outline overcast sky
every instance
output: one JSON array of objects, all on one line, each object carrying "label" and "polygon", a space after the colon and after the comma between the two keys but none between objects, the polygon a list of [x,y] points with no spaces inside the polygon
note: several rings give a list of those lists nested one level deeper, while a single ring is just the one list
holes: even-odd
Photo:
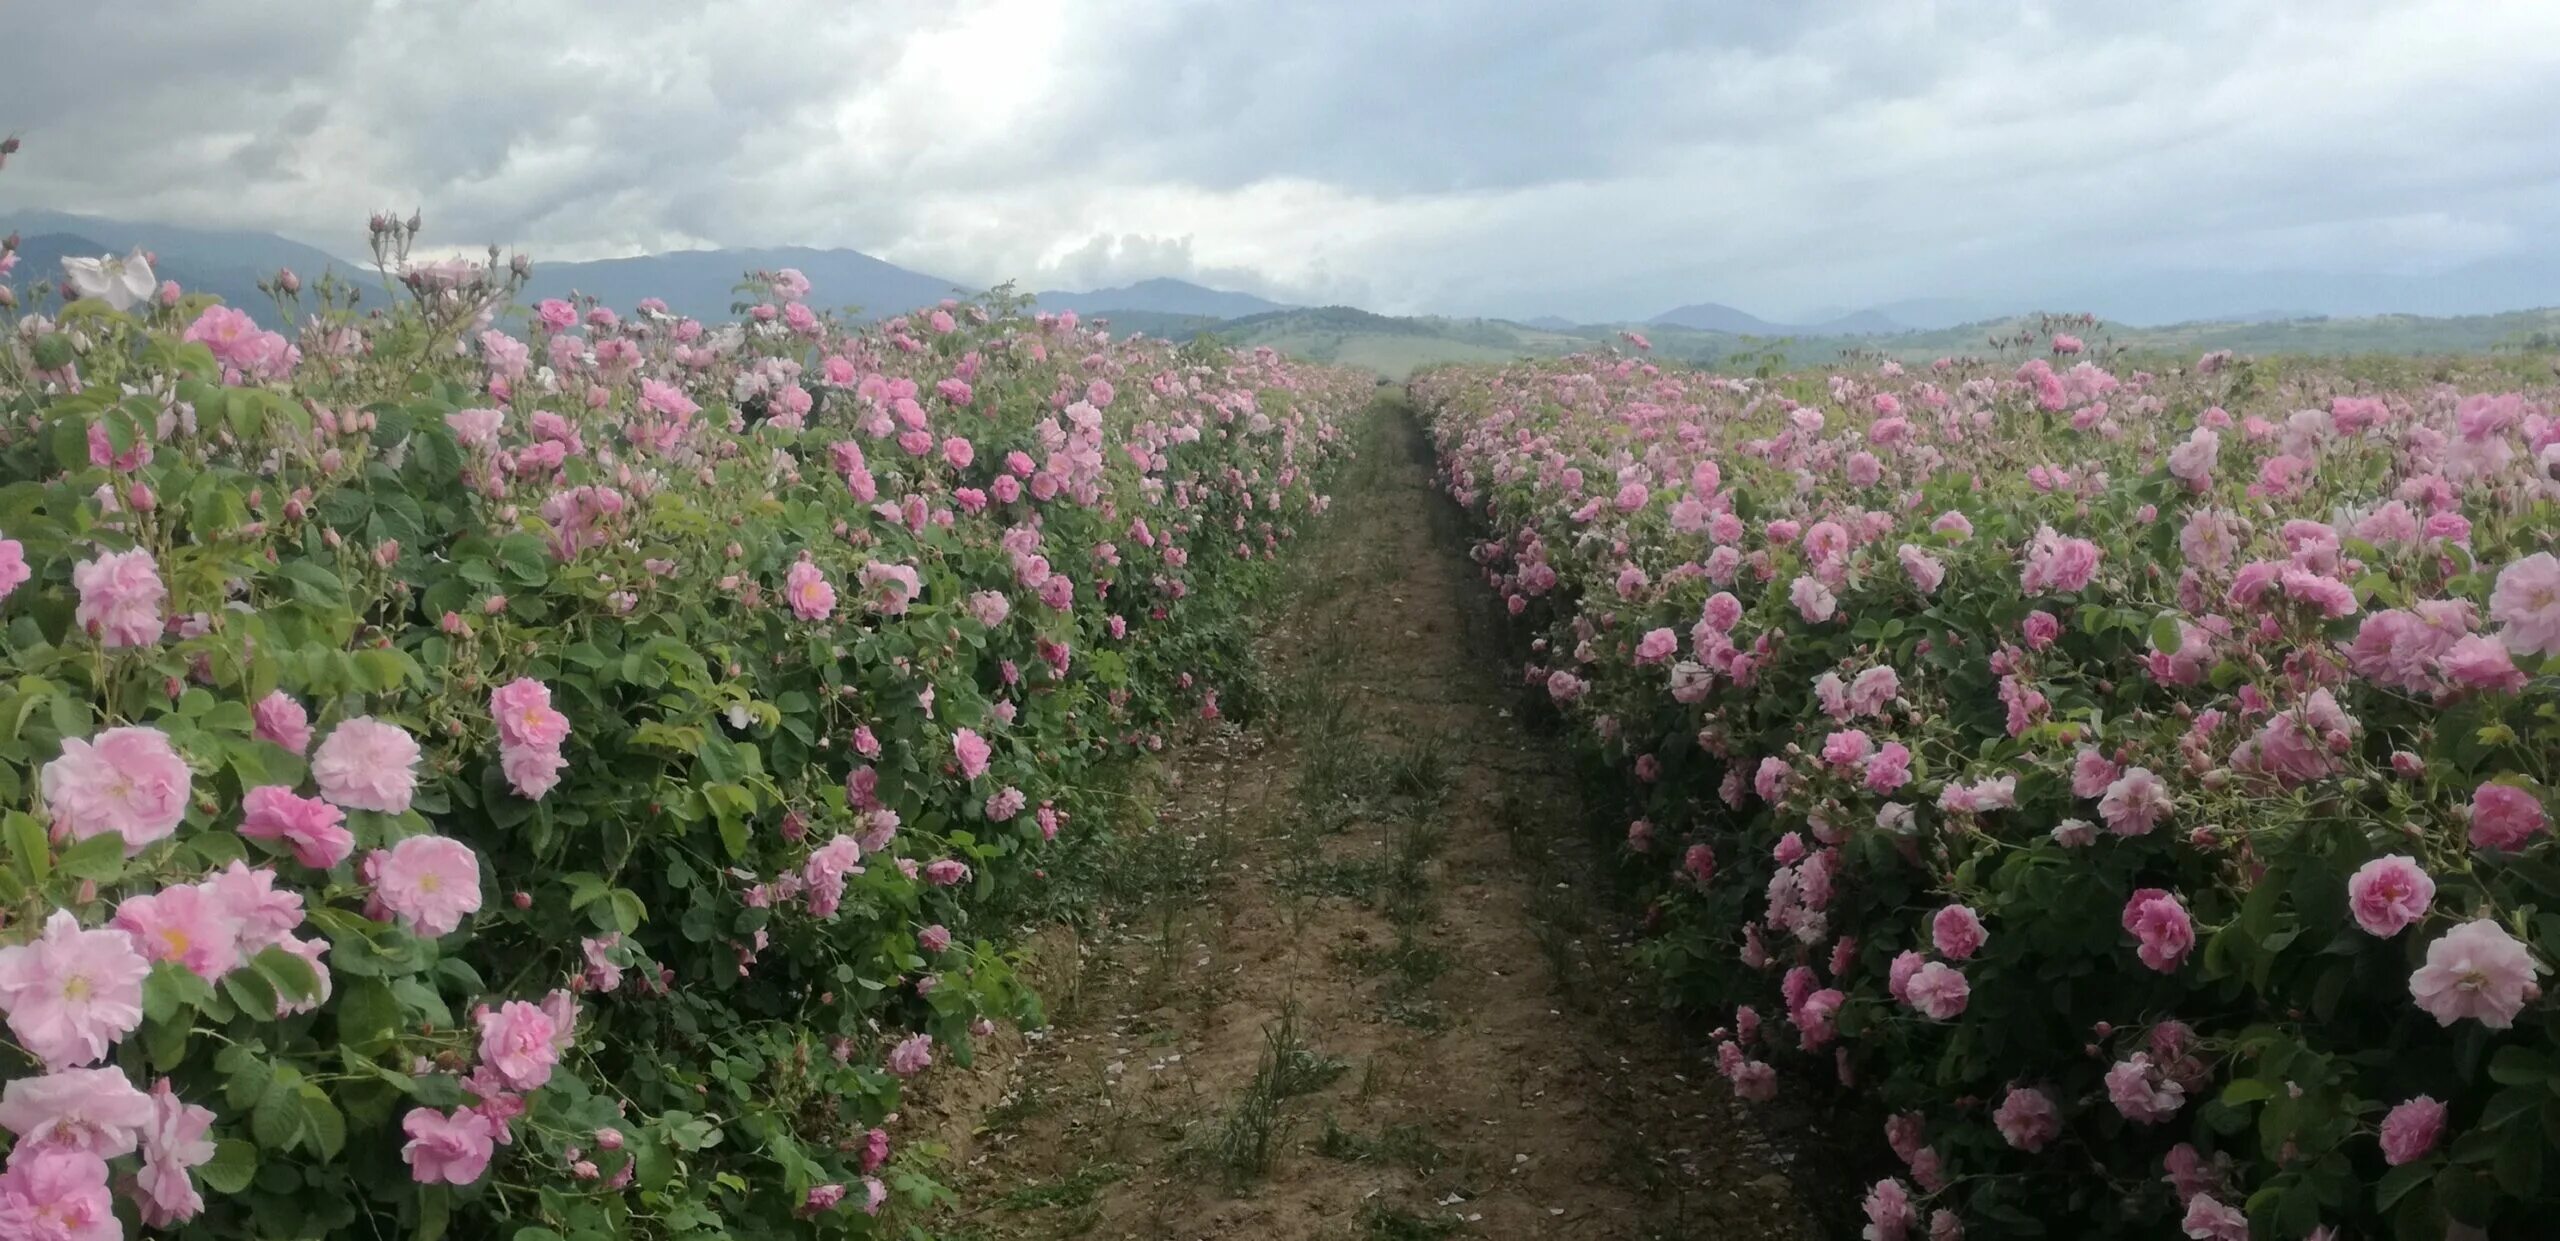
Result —
[{"label": "overcast sky", "polygon": [[0,180],[0,202],[181,223],[262,228],[352,255],[371,209],[423,207],[430,242],[500,241],[557,260],[719,245],[845,245],[963,283],[1082,287],[1164,274],[1301,301],[1345,300],[1382,310],[1620,318],[1710,299],[1777,316],[1933,294],[1980,296],[2128,273],[2214,267],[2426,273],[2485,259],[2549,258],[2560,240],[2560,4],[2549,0],[2340,0],[2093,3],[1709,0],[599,0],[593,3],[444,0],[38,0],[0,16],[0,130],[28,143]]}]

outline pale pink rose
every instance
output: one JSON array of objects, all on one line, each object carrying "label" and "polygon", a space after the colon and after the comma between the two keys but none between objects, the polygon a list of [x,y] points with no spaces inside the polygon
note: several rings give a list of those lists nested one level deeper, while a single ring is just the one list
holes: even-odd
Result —
[{"label": "pale pink rose", "polygon": [[2147,1052],[2138,1052],[2112,1066],[2104,1076],[2109,1099],[2122,1115],[2136,1123],[2153,1124],[2172,1116],[2184,1106],[2185,1094],[2183,1086],[2163,1073]]},{"label": "pale pink rose", "polygon": [[1887,1178],[1876,1182],[1869,1190],[1862,1203],[1862,1209],[1868,1222],[1860,1235],[1863,1241],[1907,1241],[1917,1218],[1907,1188],[1897,1179]]},{"label": "pale pink rose", "polygon": [[1927,962],[1911,975],[1905,988],[1912,1006],[1931,1019],[1941,1021],[1950,1020],[1964,1012],[1969,999],[1969,983],[1960,971],[1941,962]]},{"label": "pale pink rose", "polygon": [[45,765],[39,776],[39,790],[52,815],[55,834],[81,840],[112,832],[124,838],[128,857],[173,834],[188,810],[192,773],[164,734],[151,727],[130,726],[108,729],[89,740],[65,738],[60,756]]},{"label": "pale pink rose", "polygon": [[2245,1214],[2237,1208],[2222,1203],[2208,1194],[2200,1193],[2189,1199],[2181,1224],[2183,1235],[2193,1241],[2250,1241],[2250,1228]]},{"label": "pale pink rose", "polygon": [[836,604],[836,591],[815,564],[805,560],[794,563],[786,574],[785,595],[795,615],[800,619],[814,621],[830,616]]},{"label": "pale pink rose", "polygon": [[1995,1125],[2005,1141],[2014,1148],[2031,1153],[2038,1153],[2059,1134],[2061,1128],[2058,1110],[2051,1096],[2041,1090],[2025,1087],[2012,1087],[1993,1115]]},{"label": "pale pink rose", "polygon": [[2436,670],[2456,687],[2516,694],[2525,687],[2529,679],[2515,664],[2506,646],[2495,638],[2474,634],[2457,639],[2436,663]]},{"label": "pale pink rose", "polygon": [[0,538],[0,599],[4,599],[32,577],[32,570],[25,560],[23,543],[15,539]]},{"label": "pale pink rose", "polygon": [[494,1070],[509,1087],[522,1091],[538,1089],[548,1081],[559,1057],[554,1042],[556,1031],[552,1018],[537,1005],[512,999],[481,1016],[479,1053],[483,1064]]},{"label": "pale pink rose", "polygon": [[2543,970],[2525,946],[2494,920],[2478,919],[2458,925],[2428,946],[2425,965],[2411,975],[2410,986],[2414,1001],[2446,1027],[2461,1019],[2476,1020],[2489,1029],[2508,1029],[2525,1004],[2540,996],[2535,976]]},{"label": "pale pink rose", "polygon": [[0,1172],[0,1227],[11,1228],[9,1235],[36,1241],[122,1241],[123,1227],[115,1214],[107,1163],[96,1154],[83,1150],[56,1146],[22,1146],[11,1157],[6,1172]]},{"label": "pale pink rose", "polygon": [[2531,791],[2506,784],[2487,782],[2476,787],[2471,804],[2470,843],[2477,848],[2516,850],[2548,827],[2548,817],[2539,799]]},{"label": "pale pink rose", "polygon": [[262,699],[252,708],[255,736],[277,744],[297,755],[305,754],[311,742],[312,732],[306,710],[300,702],[278,689]]},{"label": "pale pink rose", "polygon": [[2195,945],[2192,923],[2180,899],[2166,890],[2148,888],[2135,891],[2123,911],[2122,924],[2139,942],[2138,955],[2146,966],[2163,973],[2175,972]]},{"label": "pale pink rose", "polygon": [[2396,1167],[2415,1161],[2432,1151],[2442,1136],[2446,1122],[2446,1107],[2429,1096],[2421,1095],[2398,1104],[2384,1118],[2379,1131],[2380,1144],[2387,1164]]},{"label": "pale pink rose", "polygon": [[915,1034],[897,1043],[887,1057],[886,1066],[891,1073],[901,1077],[911,1077],[921,1073],[932,1063],[932,1037],[925,1034]]},{"label": "pale pink rose", "polygon": [[52,1146],[82,1151],[106,1159],[134,1152],[143,1132],[155,1119],[154,1104],[118,1067],[60,1069],[42,1075],[18,1077],[0,1088],[0,1127],[17,1136],[17,1151]]},{"label": "pale pink rose", "polygon": [[2506,566],[2499,574],[2491,595],[2489,617],[2503,626],[2497,636],[2517,655],[2560,655],[2560,558],[2548,552],[2538,552]]},{"label": "pale pink rose", "polygon": [[19,1044],[50,1067],[56,1069],[98,1061],[142,1022],[142,988],[151,966],[123,931],[105,928],[83,931],[73,913],[58,909],[49,914],[40,933],[25,943],[0,948],[0,1010]]},{"label": "pale pink rose", "polygon": [[531,800],[539,800],[557,785],[568,761],[560,748],[501,744],[501,772],[518,796]]},{"label": "pale pink rose", "polygon": [[1837,601],[1834,593],[1815,578],[1800,575],[1791,582],[1789,597],[1790,602],[1806,622],[1818,624],[1831,620],[1837,610]]},{"label": "pale pink rose", "polygon": [[2388,938],[2420,920],[2430,908],[2435,891],[2435,882],[2414,859],[2404,855],[2387,855],[2367,861],[2348,880],[2351,914],[2359,926],[2369,934]]},{"label": "pale pink rose", "polygon": [[206,888],[186,884],[127,897],[118,905],[113,925],[131,936],[137,949],[152,961],[173,961],[210,982],[240,965],[241,926],[222,901]]},{"label": "pale pink rose", "polygon": [[355,716],[336,726],[311,757],[310,772],[323,797],[342,807],[400,815],[408,810],[416,788],[416,767],[423,752],[407,731],[369,716]]},{"label": "pale pink rose", "polygon": [[1975,911],[1965,905],[1947,905],[1936,912],[1931,921],[1932,942],[1939,954],[1951,960],[1960,961],[1970,959],[1987,943],[1987,932]]},{"label": "pale pink rose", "polygon": [[208,1135],[215,1116],[210,1109],[187,1103],[177,1096],[170,1080],[157,1081],[150,1097],[154,1108],[154,1119],[139,1135],[143,1164],[136,1182],[138,1203],[145,1225],[165,1230],[192,1218],[203,1209],[203,1199],[194,1186],[189,1170],[213,1159],[218,1146]]},{"label": "pale pink rose", "polygon": [[149,550],[136,549],[119,553],[102,553],[99,557],[75,564],[72,581],[80,596],[74,623],[110,648],[147,645],[157,642],[163,633],[162,608],[168,594]]},{"label": "pale pink rose", "polygon": [[423,937],[434,938],[450,933],[481,906],[479,859],[467,845],[447,837],[423,835],[404,838],[386,850],[376,851],[367,861],[374,871],[374,896],[400,923]]},{"label": "pale pink rose", "polygon": [[246,838],[283,840],[291,847],[298,863],[317,869],[329,869],[351,855],[354,836],[343,826],[344,812],[322,799],[300,797],[284,786],[257,786],[243,794],[244,819],[237,831]]},{"label": "pale pink rose", "polygon": [[304,920],[304,896],[289,888],[280,890],[275,886],[276,873],[268,867],[253,867],[236,858],[223,869],[210,875],[197,886],[208,892],[237,927],[241,953],[244,959],[285,940]]},{"label": "pale pink rose", "polygon": [[2174,800],[2166,782],[2148,769],[2137,766],[2127,769],[2104,790],[2098,809],[2100,819],[2113,834],[2130,837],[2148,834],[2174,811]]},{"label": "pale pink rose", "polygon": [[963,777],[973,780],[985,774],[988,769],[992,747],[972,729],[962,728],[954,732],[952,742],[955,757]]},{"label": "pale pink rose", "polygon": [[402,1127],[409,1139],[401,1150],[416,1183],[466,1185],[477,1181],[485,1171],[502,1128],[479,1112],[465,1108],[447,1114],[421,1107],[406,1113]]},{"label": "pale pink rose", "polygon": [[556,747],[565,742],[571,731],[568,719],[551,706],[551,692],[545,684],[534,678],[519,678],[492,691],[489,708],[502,740],[509,745],[540,748]]}]

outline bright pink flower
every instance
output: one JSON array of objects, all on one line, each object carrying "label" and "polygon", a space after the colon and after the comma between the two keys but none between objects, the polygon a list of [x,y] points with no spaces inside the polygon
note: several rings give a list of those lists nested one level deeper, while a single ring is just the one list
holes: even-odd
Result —
[{"label": "bright pink flower", "polygon": [[304,920],[304,899],[299,892],[275,887],[276,873],[268,867],[252,867],[236,858],[223,869],[213,873],[197,886],[206,891],[236,925],[241,955],[245,958],[284,941]]},{"label": "bright pink flower", "polygon": [[244,818],[238,830],[245,838],[285,840],[301,864],[318,869],[332,868],[352,853],[353,835],[343,826],[344,812],[322,799],[300,797],[284,786],[257,786],[243,794]]},{"label": "bright pink flower", "polygon": [[2012,1087],[1993,1115],[1995,1126],[2010,1147],[2030,1153],[2038,1153],[2060,1133],[2061,1127],[2058,1110],[2051,1096],[2041,1090],[2025,1087]]},{"label": "bright pink flower", "polygon": [[1862,1209],[1868,1222],[1860,1235],[1863,1241],[1907,1241],[1917,1220],[1907,1189],[1899,1179],[1886,1178],[1878,1181],[1869,1190],[1862,1203]]},{"label": "bright pink flower", "polygon": [[297,755],[305,754],[311,742],[312,732],[303,704],[278,689],[260,700],[252,709],[255,736],[281,746]]},{"label": "bright pink flower", "polygon": [[2430,908],[2435,891],[2435,882],[2415,860],[2404,855],[2388,855],[2367,861],[2347,881],[2353,920],[2367,933],[2380,937],[2391,937],[2421,919]]},{"label": "bright pink flower", "polygon": [[1635,658],[1639,664],[1650,664],[1662,662],[1678,650],[1678,639],[1673,630],[1667,627],[1650,630],[1640,639],[1635,650]]},{"label": "bright pink flower", "polygon": [[62,1147],[19,1148],[0,1177],[0,1235],[32,1241],[123,1241],[123,1227],[115,1215],[107,1164],[95,1153]]},{"label": "bright pink flower", "polygon": [[962,728],[955,731],[952,738],[953,751],[963,778],[973,780],[985,774],[988,769],[991,752],[989,744],[974,730]]},{"label": "bright pink flower", "polygon": [[401,1150],[418,1184],[470,1184],[480,1179],[493,1153],[496,1137],[503,1130],[478,1111],[465,1108],[448,1114],[422,1107],[413,1109],[404,1117],[402,1128],[409,1139]]},{"label": "bright pink flower", "polygon": [[2100,561],[2100,551],[2096,544],[2086,539],[2066,538],[2048,526],[2040,528],[2027,550],[2026,564],[2021,576],[2021,587],[2029,594],[2070,593],[2085,588],[2094,577]]},{"label": "bright pink flower", "polygon": [[1872,742],[1864,731],[1853,729],[1832,731],[1825,738],[1821,752],[1825,762],[1836,767],[1860,766],[1872,751]]},{"label": "bright pink flower", "polygon": [[2147,888],[2135,891],[2125,907],[2122,917],[2123,928],[2139,941],[2138,955],[2146,966],[2162,973],[2175,972],[2194,947],[2193,927],[2187,911],[2177,896],[2161,889]]},{"label": "bright pink flower", "polygon": [[362,714],[341,722],[320,744],[311,759],[310,772],[323,797],[339,806],[391,814],[405,813],[410,807],[417,781],[416,768],[422,753],[416,740],[403,729]]},{"label": "bright pink flower", "polygon": [[1908,988],[1910,980],[1924,965],[1928,964],[1927,958],[1917,951],[1905,950],[1890,963],[1888,974],[1888,992],[1898,1002],[1909,1002]]},{"label": "bright pink flower", "polygon": [[2528,790],[2501,783],[2486,782],[2476,787],[2471,804],[2470,843],[2476,848],[2514,850],[2548,827],[2548,816],[2538,797]]},{"label": "bright pink flower", "polygon": [[479,859],[468,846],[449,837],[422,835],[407,837],[368,858],[375,870],[374,897],[405,926],[421,936],[435,939],[451,932],[481,906]]},{"label": "bright pink flower", "polygon": [[131,935],[137,950],[152,961],[173,961],[210,982],[240,965],[240,926],[220,900],[204,887],[181,885],[125,898],[118,906],[112,925]]},{"label": "bright pink flower", "polygon": [[1988,934],[1975,911],[1966,905],[1947,905],[1936,912],[1931,921],[1932,943],[1940,955],[1956,961],[1971,959],[1987,942]]},{"label": "bright pink flower", "polygon": [[0,599],[4,599],[32,576],[32,570],[25,560],[23,543],[15,539],[0,538]]},{"label": "bright pink flower", "polygon": [[1932,1020],[1950,1020],[1964,1012],[1969,998],[1969,984],[1962,972],[1942,962],[1933,961],[1923,965],[1911,975],[1905,986],[1910,1004]]},{"label": "bright pink flower", "polygon": [[163,631],[162,608],[168,594],[149,550],[136,549],[119,553],[106,553],[75,565],[72,582],[80,595],[74,622],[109,648],[148,645],[158,641]]},{"label": "bright pink flower", "polygon": [[186,816],[191,789],[191,772],[163,733],[151,727],[130,726],[108,729],[89,740],[64,738],[60,756],[45,765],[39,776],[39,790],[52,815],[56,835],[82,841],[111,831],[125,839],[127,856],[138,854],[145,846],[171,835]]},{"label": "bright pink flower", "polygon": [[830,616],[837,602],[834,589],[814,563],[803,560],[794,563],[786,574],[785,594],[795,614],[799,619],[813,621]]},{"label": "bright pink flower", "polygon": [[0,1088],[0,1126],[17,1136],[17,1153],[48,1147],[76,1150],[109,1159],[135,1151],[142,1132],[156,1119],[152,1099],[133,1086],[121,1068],[61,1068],[42,1075],[16,1078]]},{"label": "bright pink flower", "polygon": [[2076,753],[2072,774],[2071,788],[2074,795],[2083,798],[2102,797],[2123,773],[2123,768],[2094,747],[2083,747]]},{"label": "bright pink flower", "polygon": [[483,1063],[495,1071],[509,1087],[523,1092],[538,1089],[548,1081],[559,1056],[553,1040],[557,1032],[550,1016],[534,1004],[512,999],[481,1016],[479,1053]]},{"label": "bright pink flower", "polygon": [[113,1045],[138,1027],[142,1019],[142,987],[151,967],[126,933],[112,929],[82,930],[72,912],[57,909],[48,916],[40,934],[25,943],[0,948],[0,1009],[19,1044],[53,1069],[90,1063],[107,1056]]},{"label": "bright pink flower", "polygon": [[2522,942],[2493,920],[2480,919],[2460,924],[2428,946],[2425,965],[2411,975],[2410,986],[2414,1001],[2446,1027],[2461,1019],[2472,1019],[2491,1029],[2507,1029],[2526,1003],[2540,996],[2535,976],[2543,970]]},{"label": "bright pink flower", "polygon": [[2549,552],[2538,552],[2502,568],[2493,588],[2488,616],[2503,626],[2498,635],[2515,655],[2560,655],[2560,559]]},{"label": "bright pink flower", "polygon": [[545,748],[560,746],[571,732],[569,720],[551,706],[551,692],[543,682],[532,678],[519,678],[491,692],[490,711],[503,741],[510,745]]}]

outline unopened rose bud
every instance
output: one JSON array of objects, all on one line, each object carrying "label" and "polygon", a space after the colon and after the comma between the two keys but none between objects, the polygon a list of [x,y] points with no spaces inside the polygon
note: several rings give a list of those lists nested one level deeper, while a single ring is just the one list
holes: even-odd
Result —
[{"label": "unopened rose bud", "polygon": [[527,891],[518,890],[512,894],[511,900],[515,907],[520,910],[529,909],[533,902],[533,896]]}]

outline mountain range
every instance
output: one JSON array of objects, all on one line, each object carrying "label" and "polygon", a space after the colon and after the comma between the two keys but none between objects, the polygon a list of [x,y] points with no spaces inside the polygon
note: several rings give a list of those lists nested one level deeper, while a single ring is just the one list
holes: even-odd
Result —
[{"label": "mountain range", "polygon": [[[2194,327],[2266,326],[2250,340],[2334,340],[2356,348],[2384,338],[2446,344],[2494,336],[2514,308],[2560,305],[2560,260],[2482,262],[2431,276],[2302,272],[2158,271],[2088,282],[2068,296],[1931,297],[1860,306],[1824,306],[1778,321],[1713,301],[1693,302],[1636,322],[1581,323],[1548,314],[1519,321],[1382,315],[1347,307],[1300,308],[1257,295],[1163,277],[1089,291],[1045,290],[1033,295],[1036,308],[1110,320],[1117,330],[1180,338],[1210,330],[1239,339],[1289,342],[1313,352],[1376,352],[1386,370],[1429,358],[1570,350],[1631,326],[1679,344],[1676,357],[1710,357],[1749,352],[1740,342],[1802,341],[1805,348],[1835,354],[1845,338],[1893,353],[1978,346],[1989,325],[2009,323],[2036,306],[2096,313],[2122,331],[2162,341],[2203,339]],[[695,250],[580,262],[534,262],[529,298],[585,293],[626,311],[644,297],[661,297],[678,313],[719,320],[737,313],[743,272],[794,266],[811,279],[817,304],[877,316],[985,292],[962,282],[908,269],[854,250],[784,247]],[[0,229],[22,233],[17,285],[59,277],[61,257],[151,249],[162,275],[269,319],[275,313],[255,285],[283,266],[310,280],[332,268],[373,286],[371,268],[274,234],[141,223],[40,209],[0,207]],[[2433,315],[2463,328],[2313,331],[2284,328],[2335,316],[2404,316]],[[1372,349],[1356,340],[1396,342]]]}]

